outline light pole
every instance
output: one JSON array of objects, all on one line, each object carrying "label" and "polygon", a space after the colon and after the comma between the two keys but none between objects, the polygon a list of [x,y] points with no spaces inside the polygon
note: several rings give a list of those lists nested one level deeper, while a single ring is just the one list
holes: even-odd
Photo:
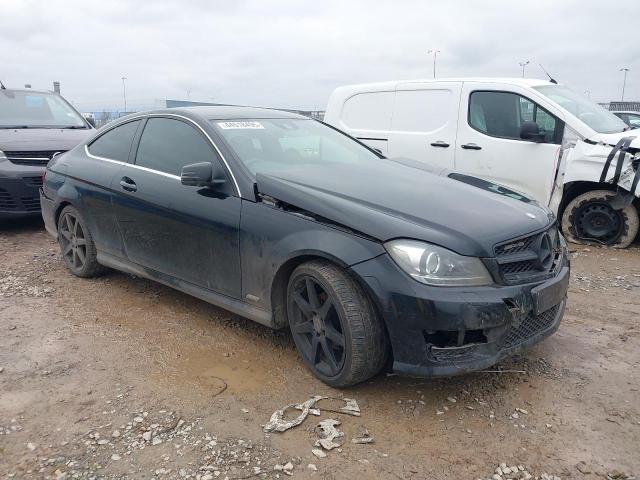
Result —
[{"label": "light pole", "polygon": [[435,80],[436,76],[436,62],[437,54],[440,53],[441,53],[441,51],[437,49],[431,49],[426,53],[431,54],[433,54],[433,77]]},{"label": "light pole", "polygon": [[623,86],[622,89],[622,96],[621,101],[624,101],[624,95],[626,84],[626,82],[627,72],[631,70],[630,69],[625,67],[626,68],[621,68],[620,71],[624,72]]},{"label": "light pole", "polygon": [[123,94],[124,108],[124,112],[125,114],[127,110],[126,95],[126,89],[125,80],[128,78],[123,76],[121,79],[122,79],[123,89]]},{"label": "light pole", "polygon": [[525,76],[525,67],[531,62],[528,60],[526,60],[522,62],[519,62],[519,64],[522,68],[522,78],[526,77]]}]

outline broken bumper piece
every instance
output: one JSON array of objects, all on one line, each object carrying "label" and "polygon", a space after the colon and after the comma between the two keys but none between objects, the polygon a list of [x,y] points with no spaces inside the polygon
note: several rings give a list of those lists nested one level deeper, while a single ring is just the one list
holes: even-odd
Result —
[{"label": "broken bumper piece", "polygon": [[495,285],[486,287],[446,288],[423,285],[409,279],[400,271],[392,275],[391,260],[385,255],[351,267],[375,299],[384,318],[392,346],[395,372],[415,376],[451,376],[488,368],[501,360],[537,343],[556,331],[564,314],[569,277],[569,261],[565,253],[562,263],[552,277],[538,282],[516,285]]}]

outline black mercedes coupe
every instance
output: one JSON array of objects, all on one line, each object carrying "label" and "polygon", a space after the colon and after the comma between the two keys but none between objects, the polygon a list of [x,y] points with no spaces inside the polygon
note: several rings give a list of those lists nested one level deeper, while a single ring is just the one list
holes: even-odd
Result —
[{"label": "black mercedes coupe", "polygon": [[239,107],[193,107],[132,114],[106,126],[75,148],[50,160],[41,192],[41,205],[46,228],[59,242],[64,262],[73,274],[83,277],[97,276],[108,267],[152,279],[273,328],[289,328],[302,359],[317,377],[331,386],[342,387],[365,381],[388,364],[398,373],[423,376],[452,375],[485,368],[555,332],[565,309],[569,272],[568,252],[553,215],[547,208],[503,187],[460,174],[437,175],[411,162],[389,160],[348,135],[315,120],[282,111]]}]

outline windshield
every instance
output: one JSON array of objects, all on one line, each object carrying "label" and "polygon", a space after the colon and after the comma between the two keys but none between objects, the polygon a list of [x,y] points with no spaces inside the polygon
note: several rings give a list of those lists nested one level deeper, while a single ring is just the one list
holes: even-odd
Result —
[{"label": "windshield", "polygon": [[54,94],[23,91],[0,90],[0,128],[87,128],[85,121],[60,97]]},{"label": "windshield", "polygon": [[368,149],[341,133],[316,121],[309,119],[245,119],[232,121],[210,120],[252,174],[280,172],[315,165],[322,165],[328,168],[340,164],[368,164],[381,158]]},{"label": "windshield", "polygon": [[558,85],[545,85],[545,86],[532,87],[575,116],[594,130],[599,133],[616,133],[624,131],[627,127],[625,123],[606,109],[564,86]]}]

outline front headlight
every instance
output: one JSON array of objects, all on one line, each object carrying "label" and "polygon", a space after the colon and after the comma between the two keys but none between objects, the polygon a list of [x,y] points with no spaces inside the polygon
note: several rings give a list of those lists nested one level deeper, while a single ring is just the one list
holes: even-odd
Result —
[{"label": "front headlight", "polygon": [[1,149],[0,152],[0,162],[8,160],[5,154]]},{"label": "front headlight", "polygon": [[421,283],[438,286],[475,286],[493,284],[493,279],[480,259],[476,257],[463,256],[441,247],[420,241],[399,239],[388,242],[384,245],[389,254],[402,270]]}]

